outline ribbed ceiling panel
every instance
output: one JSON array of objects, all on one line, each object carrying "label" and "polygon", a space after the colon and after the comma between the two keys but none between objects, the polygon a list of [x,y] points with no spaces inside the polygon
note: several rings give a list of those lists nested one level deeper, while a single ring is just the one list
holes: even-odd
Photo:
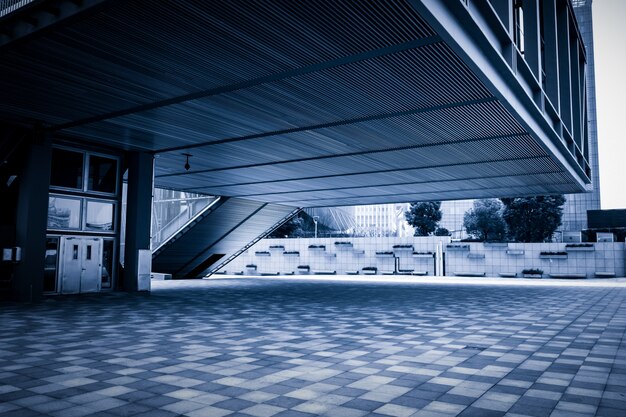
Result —
[{"label": "ribbed ceiling panel", "polygon": [[[232,183],[239,177],[229,174],[205,176],[201,181],[197,183],[202,190],[210,189],[219,194],[239,196],[245,196],[253,199],[261,195],[276,194],[284,194],[305,191],[318,191],[326,189],[343,189],[373,186],[404,185],[408,190],[412,184],[472,179],[506,177],[550,173],[558,173],[558,167],[550,163],[548,157],[540,158],[516,160],[465,165],[455,165],[436,168],[411,169],[372,173],[373,172],[351,174],[338,177],[329,178],[325,176],[317,177],[300,177],[285,181],[244,181],[240,183]],[[546,170],[546,161],[553,170]],[[187,190],[196,190],[191,187]]]},{"label": "ribbed ceiling panel", "polygon": [[427,108],[490,97],[489,93],[444,44],[436,44],[416,49],[344,65],[333,68],[188,102],[115,118],[102,123],[73,129],[69,132],[95,139],[118,137],[131,128],[136,138],[167,136],[171,147],[301,127]]},{"label": "ribbed ceiling panel", "polygon": [[[218,144],[192,149],[194,170],[211,169],[230,166],[282,161],[354,152],[375,151],[418,145],[423,145],[463,140],[520,134],[524,132],[514,119],[496,101],[469,106],[465,106],[390,118],[343,125],[335,127],[228,143]],[[180,161],[182,151],[172,153],[170,158],[159,158],[157,166],[157,175],[184,171]]]},{"label": "ribbed ceiling panel", "polygon": [[[444,182],[428,182],[417,184],[388,185],[381,187],[373,187],[351,188],[336,190],[329,190],[310,192],[295,192],[287,194],[275,194],[271,196],[272,201],[290,203],[314,199],[368,196],[378,196],[383,197],[387,196],[400,195],[408,190],[412,193],[439,193],[452,190],[458,191],[485,188],[504,188],[508,185],[517,188],[550,184],[566,183],[562,175],[556,174],[531,175],[483,179],[467,179]],[[258,198],[267,198],[260,195]]]},{"label": "ribbed ceiling panel", "polygon": [[[56,125],[50,129],[91,144],[98,142],[120,149],[158,151],[156,185],[228,196],[254,196],[261,201],[286,201],[289,205],[360,204],[371,202],[466,198],[516,193],[579,191],[580,183],[566,161],[544,142],[540,132],[526,132],[510,104],[500,102],[500,91],[489,91],[471,70],[476,63],[464,63],[406,0],[297,2],[289,0],[241,1],[140,0],[106,3],[106,7],[63,22],[13,48],[4,48],[0,62],[0,118],[15,121],[22,119]],[[190,171],[184,170],[186,152],[192,153]]]},{"label": "ribbed ceiling panel", "polygon": [[[487,160],[493,161],[520,158],[515,154],[521,154],[523,158],[546,156],[528,135],[519,137],[500,139],[498,138],[429,147],[380,152],[349,156],[333,156],[328,158],[270,164],[261,166],[245,166],[201,174],[159,177],[155,178],[157,185],[174,188],[185,188],[201,186],[200,184],[210,183],[213,176],[221,174],[244,181],[270,181],[291,179],[295,177],[338,176],[362,172],[391,171],[404,168],[408,169],[422,167],[477,164]],[[552,163],[540,162],[545,171],[554,171],[556,166]],[[332,188],[332,180],[328,179],[328,186]],[[184,161],[181,157],[180,162],[181,169]],[[298,184],[291,184],[292,188]]]},{"label": "ribbed ceiling panel", "polygon": [[[495,188],[480,188],[468,190],[447,190],[444,195],[446,200],[458,200],[492,198],[495,196],[500,197],[532,196],[550,194],[566,194],[574,192],[577,188],[570,183],[566,184],[558,184],[550,185],[548,184],[518,188],[513,193],[511,187]],[[327,207],[353,205],[359,205],[376,204],[413,201],[442,201],[442,193],[438,192],[432,193],[415,193],[405,192],[398,195],[381,197],[379,196],[369,196],[347,197],[337,198],[304,200],[292,203],[294,206],[313,207]]]},{"label": "ribbed ceiling panel", "polygon": [[0,110],[38,118],[52,124],[86,117],[270,75],[414,40],[435,34],[406,2],[386,1],[377,2],[343,1],[296,2],[284,1],[259,2],[250,0],[200,2],[176,0],[165,1],[135,0],[126,2],[112,2],[111,7],[52,32],[47,36],[5,53],[0,64],[0,89],[11,101],[11,106]]},{"label": "ribbed ceiling panel", "polygon": [[350,192],[336,193],[331,191],[306,194],[303,199],[286,200],[280,197],[271,197],[271,201],[276,201],[286,205],[312,207],[335,206],[345,204],[353,205],[390,202],[425,201],[436,199],[445,191],[446,198],[449,194],[454,199],[467,199],[476,194],[481,195],[481,198],[494,197],[492,191],[496,190],[495,195],[501,197],[563,193],[571,192],[573,188],[569,182],[548,184],[544,182],[546,179],[537,178],[526,184],[516,184],[515,193],[510,186],[497,187],[491,184],[486,188],[485,184],[468,182],[464,182],[460,188],[447,188],[438,189],[434,187],[416,191],[400,188],[393,193],[387,188],[381,193],[379,189],[369,189],[372,194],[366,194],[363,189],[358,192]]}]

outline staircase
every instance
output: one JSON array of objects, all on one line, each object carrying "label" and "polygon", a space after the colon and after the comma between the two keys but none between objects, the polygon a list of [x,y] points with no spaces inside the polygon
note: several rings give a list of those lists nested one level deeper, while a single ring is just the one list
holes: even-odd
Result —
[{"label": "staircase", "polygon": [[290,213],[274,224],[271,228],[267,229],[264,233],[258,236],[250,242],[223,261],[219,263],[216,267],[211,269],[211,272],[207,275],[209,276],[213,274],[225,266],[241,254],[257,243],[257,242],[271,234],[273,232],[284,223],[297,214],[301,209],[299,208],[294,208]]},{"label": "staircase", "polygon": [[238,198],[221,197],[212,204],[171,238],[153,251],[152,271],[172,274],[173,278],[201,278],[213,273],[286,221],[300,210],[293,207],[252,201]]}]

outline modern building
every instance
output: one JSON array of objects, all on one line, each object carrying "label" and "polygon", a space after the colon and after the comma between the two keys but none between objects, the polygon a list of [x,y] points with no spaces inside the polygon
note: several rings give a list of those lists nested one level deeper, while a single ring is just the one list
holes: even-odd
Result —
[{"label": "modern building", "polygon": [[591,182],[586,186],[587,190],[585,193],[569,194],[565,195],[567,200],[564,206],[563,218],[561,230],[565,232],[578,232],[588,228],[587,217],[587,210],[601,210],[600,187],[600,174],[598,152],[598,138],[596,108],[596,98],[594,54],[592,0],[574,0],[572,3],[582,38],[585,45],[587,61],[586,79],[587,85],[586,89],[587,123],[588,146],[585,152],[585,157],[591,166]]},{"label": "modern building", "polygon": [[352,209],[354,214],[355,224],[354,234],[358,236],[397,236],[401,237],[413,235],[413,230],[407,223],[404,214],[408,207],[408,203],[395,203],[389,204],[354,206]]},{"label": "modern building", "polygon": [[[582,192],[590,182],[592,168],[587,159],[586,53],[570,1],[462,1],[414,0],[387,2],[167,1],[45,0],[3,2],[0,16],[0,88],[2,217],[0,245],[4,248],[0,279],[15,299],[38,299],[45,293],[75,293],[117,288],[132,291],[149,289],[150,270],[191,278],[211,275],[302,207],[312,207]],[[152,187],[217,197],[166,243],[150,252]]]},{"label": "modern building", "polygon": [[[585,46],[587,63],[586,80],[587,129],[588,143],[585,151],[585,158],[591,166],[591,182],[586,187],[586,193],[566,194],[566,202],[563,208],[563,215],[562,224],[559,230],[565,233],[578,233],[582,230],[587,229],[587,210],[600,210],[600,192],[597,125],[596,110],[595,76],[592,7],[592,0],[573,0],[572,5]],[[442,206],[442,226],[453,232],[453,237],[458,238],[466,237],[463,231],[463,214],[472,207],[472,200],[461,200],[459,201],[443,201]]]}]

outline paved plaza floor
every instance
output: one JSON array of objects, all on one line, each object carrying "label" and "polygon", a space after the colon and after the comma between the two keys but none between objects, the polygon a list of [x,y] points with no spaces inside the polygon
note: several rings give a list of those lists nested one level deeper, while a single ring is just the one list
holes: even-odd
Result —
[{"label": "paved plaza floor", "polygon": [[550,285],[520,280],[496,285],[487,281],[401,282],[243,278],[207,280],[155,282],[151,295],[119,293],[50,297],[38,305],[0,303],[0,416],[208,416],[303,417],[320,415],[341,417],[362,416],[626,416],[626,285],[570,285],[565,281]]}]

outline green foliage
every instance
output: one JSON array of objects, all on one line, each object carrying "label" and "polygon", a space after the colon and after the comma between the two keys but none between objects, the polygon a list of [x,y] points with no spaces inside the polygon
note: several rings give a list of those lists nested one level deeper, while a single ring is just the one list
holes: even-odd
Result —
[{"label": "green foliage", "polygon": [[552,196],[541,196],[518,198],[504,198],[500,200],[504,203],[503,218],[507,225],[510,238],[519,242],[543,242],[551,240],[554,233],[561,224],[563,208],[562,207],[565,202],[565,197],[562,195],[554,195]]},{"label": "green foliage", "polygon": [[504,241],[506,234],[506,226],[501,213],[503,206],[499,200],[495,199],[487,199],[483,200],[478,200],[474,201],[473,208],[467,211],[464,215],[464,226],[468,234],[482,241]]},{"label": "green foliage", "polygon": [[[304,237],[312,237],[315,229],[313,218],[303,211],[300,211],[290,219],[284,223],[268,236],[271,238],[282,238],[289,237],[287,238]],[[318,221],[318,232],[330,231],[329,227]]]},{"label": "green foliage", "polygon": [[435,230],[434,235],[437,236],[449,236],[451,235],[448,229],[443,227],[439,227]]},{"label": "green foliage", "polygon": [[405,218],[410,226],[415,228],[414,236],[427,236],[435,231],[438,223],[442,217],[442,213],[440,209],[441,205],[441,201],[436,201],[434,202],[417,202],[411,203],[409,208],[405,213]]}]

